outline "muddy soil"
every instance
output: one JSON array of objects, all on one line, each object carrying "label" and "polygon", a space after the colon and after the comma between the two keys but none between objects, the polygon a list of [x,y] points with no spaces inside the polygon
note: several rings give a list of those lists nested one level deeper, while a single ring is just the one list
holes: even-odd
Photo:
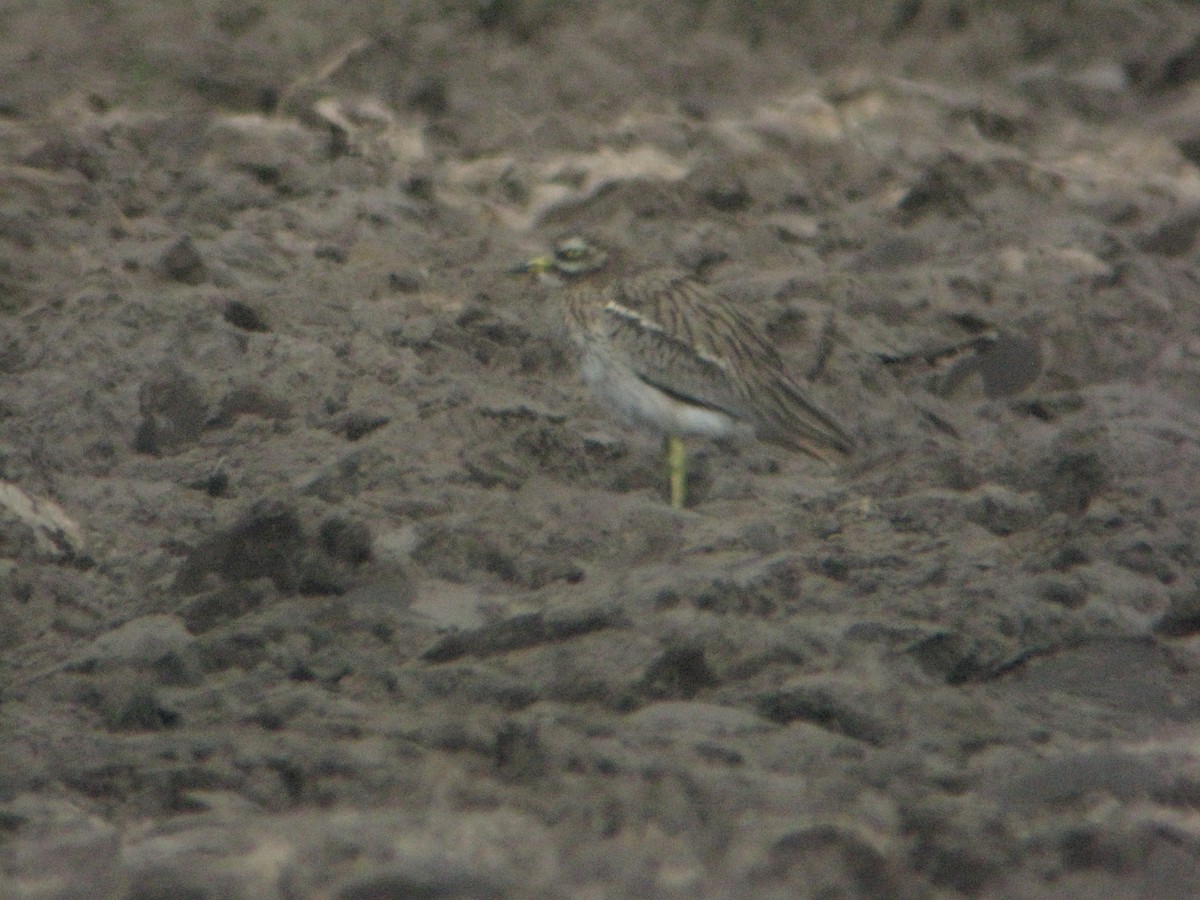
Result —
[{"label": "muddy soil", "polygon": [[[54,0],[0,7],[0,895],[25,898],[740,897],[1200,897],[1200,6],[1172,2],[598,3],[536,1],[83,3]],[[853,460],[832,468],[767,444],[693,442],[689,508],[671,510],[657,440],[624,427],[581,386],[560,334],[554,291],[508,270],[572,233],[606,245],[620,271],[666,265],[691,271],[737,303],[860,441]]]}]

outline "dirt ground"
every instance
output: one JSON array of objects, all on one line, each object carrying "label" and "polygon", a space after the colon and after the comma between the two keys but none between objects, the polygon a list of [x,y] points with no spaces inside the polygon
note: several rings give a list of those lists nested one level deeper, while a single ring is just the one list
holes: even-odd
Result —
[{"label": "dirt ground", "polygon": [[[86,3],[0,3],[0,895],[19,898],[800,897],[1200,897],[1200,5],[1180,2],[579,2],[523,1]],[[695,442],[690,507],[672,511],[656,439],[625,428],[585,391],[560,340],[554,292],[507,270],[571,233],[605,244],[626,271],[662,264],[693,271],[739,304],[861,441],[854,459],[835,469],[767,445]]]}]

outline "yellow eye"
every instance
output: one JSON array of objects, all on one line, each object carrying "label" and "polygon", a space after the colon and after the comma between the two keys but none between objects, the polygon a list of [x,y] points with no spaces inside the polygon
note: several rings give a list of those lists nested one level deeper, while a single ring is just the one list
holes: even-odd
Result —
[{"label": "yellow eye", "polygon": [[581,238],[575,237],[560,242],[555,249],[555,257],[567,261],[577,261],[586,259],[593,250],[588,243]]},{"label": "yellow eye", "polygon": [[607,254],[593,246],[583,239],[576,237],[559,242],[554,250],[553,257],[555,267],[561,275],[579,275],[597,271],[602,268],[607,259]]}]

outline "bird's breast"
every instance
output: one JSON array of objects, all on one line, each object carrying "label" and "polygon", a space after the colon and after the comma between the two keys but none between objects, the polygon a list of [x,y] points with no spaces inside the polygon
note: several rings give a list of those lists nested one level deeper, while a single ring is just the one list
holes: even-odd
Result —
[{"label": "bird's breast", "polygon": [[584,351],[581,366],[582,378],[598,397],[632,425],[657,434],[668,435],[700,435],[710,437],[726,437],[736,430],[736,419],[722,411],[689,403],[645,382],[631,369],[611,356],[593,349]]}]

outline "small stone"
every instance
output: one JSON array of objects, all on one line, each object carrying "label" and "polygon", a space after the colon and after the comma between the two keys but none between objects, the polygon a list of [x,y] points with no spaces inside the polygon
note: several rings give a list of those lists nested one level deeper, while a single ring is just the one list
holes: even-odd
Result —
[{"label": "small stone", "polygon": [[802,214],[778,214],[768,218],[768,222],[774,230],[777,236],[786,243],[801,243],[813,241],[819,236],[820,225],[816,217]]},{"label": "small stone", "polygon": [[228,323],[239,329],[250,332],[266,332],[270,330],[262,314],[255,308],[241,301],[231,300],[227,304],[223,313],[223,319]]},{"label": "small stone", "polygon": [[84,654],[84,661],[99,664],[121,664],[139,666],[153,665],[170,656],[179,656],[190,648],[194,640],[179,616],[163,614],[155,614],[134,619],[96,638]]},{"label": "small stone", "polygon": [[138,401],[142,417],[134,439],[134,448],[137,452],[157,456],[179,451],[196,441],[204,429],[208,417],[205,399],[195,378],[170,365],[146,380],[139,388]]},{"label": "small stone", "polygon": [[335,559],[357,565],[371,560],[372,536],[370,530],[365,524],[335,516],[325,521],[320,527],[319,534],[322,545],[326,552]]},{"label": "small stone", "polygon": [[1172,592],[1168,609],[1157,622],[1154,627],[1155,632],[1162,636],[1176,638],[1189,637],[1200,632],[1200,588],[1194,585],[1189,588]]},{"label": "small stone", "polygon": [[189,285],[198,285],[206,279],[206,267],[203,259],[188,236],[182,236],[161,255],[159,262],[162,270],[168,277]]}]

